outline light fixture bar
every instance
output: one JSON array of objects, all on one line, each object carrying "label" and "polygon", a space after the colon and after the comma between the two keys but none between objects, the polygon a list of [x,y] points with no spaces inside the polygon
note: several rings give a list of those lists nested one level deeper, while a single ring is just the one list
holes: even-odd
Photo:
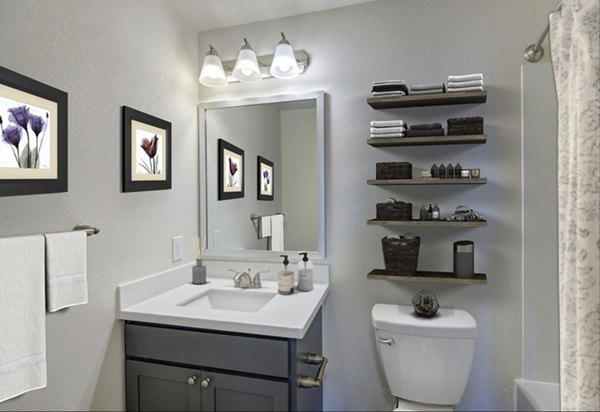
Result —
[{"label": "light fixture bar", "polygon": [[[270,68],[275,54],[266,55],[256,56],[261,74],[261,78],[270,78],[274,77],[270,73]],[[304,50],[294,50],[294,54],[300,70],[300,74],[303,74],[309,66],[308,56]],[[240,82],[233,77],[232,73],[236,63],[236,60],[222,61],[224,71],[229,83]]]}]

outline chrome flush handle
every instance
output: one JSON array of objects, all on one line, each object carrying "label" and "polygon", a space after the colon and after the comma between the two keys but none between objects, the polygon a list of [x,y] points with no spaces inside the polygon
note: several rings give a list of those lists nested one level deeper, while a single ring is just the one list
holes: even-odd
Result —
[{"label": "chrome flush handle", "polygon": [[389,345],[390,346],[394,346],[395,344],[395,340],[392,338],[379,338],[378,336],[377,341],[377,342]]}]

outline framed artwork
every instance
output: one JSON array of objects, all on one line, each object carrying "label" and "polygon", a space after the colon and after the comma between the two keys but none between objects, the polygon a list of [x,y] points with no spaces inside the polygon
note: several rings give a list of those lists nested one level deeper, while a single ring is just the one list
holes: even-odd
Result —
[{"label": "framed artwork", "polygon": [[222,139],[218,139],[218,200],[224,200],[244,197],[244,151],[232,144]]},{"label": "framed artwork", "polygon": [[0,196],[5,196],[67,192],[68,186],[68,99],[67,93],[0,66]]},{"label": "framed artwork", "polygon": [[124,105],[122,110],[123,142],[123,192],[171,189],[171,123],[148,114],[138,111]]},{"label": "framed artwork", "polygon": [[271,201],[274,199],[273,190],[273,183],[274,175],[273,162],[261,156],[257,156],[257,200],[266,200]]}]

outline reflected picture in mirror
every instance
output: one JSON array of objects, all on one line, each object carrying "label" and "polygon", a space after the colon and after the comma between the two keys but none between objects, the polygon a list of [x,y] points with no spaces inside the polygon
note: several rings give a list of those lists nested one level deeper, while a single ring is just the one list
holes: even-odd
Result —
[{"label": "reflected picture in mirror", "polygon": [[244,151],[236,146],[220,138],[218,142],[219,150],[219,200],[224,200],[244,197]]},{"label": "reflected picture in mirror", "polygon": [[258,200],[263,200],[272,201],[274,198],[273,190],[274,184],[273,182],[274,178],[274,163],[261,156],[257,156],[257,186]]}]

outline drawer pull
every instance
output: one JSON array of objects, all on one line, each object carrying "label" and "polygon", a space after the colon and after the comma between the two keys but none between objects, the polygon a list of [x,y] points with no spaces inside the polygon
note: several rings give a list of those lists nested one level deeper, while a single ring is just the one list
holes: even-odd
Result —
[{"label": "drawer pull", "polygon": [[206,389],[207,388],[209,387],[210,382],[210,378],[207,378],[203,380],[202,379],[201,384],[202,388]]},{"label": "drawer pull", "polygon": [[192,386],[196,383],[197,379],[197,377],[195,376],[189,377],[187,381],[188,385]]},{"label": "drawer pull", "polygon": [[327,357],[321,356],[323,355],[311,354],[309,353],[304,361],[309,364],[320,364],[316,377],[314,378],[304,375],[299,374],[297,380],[298,382],[298,387],[303,388],[317,388],[321,386],[326,366],[328,361]]}]

